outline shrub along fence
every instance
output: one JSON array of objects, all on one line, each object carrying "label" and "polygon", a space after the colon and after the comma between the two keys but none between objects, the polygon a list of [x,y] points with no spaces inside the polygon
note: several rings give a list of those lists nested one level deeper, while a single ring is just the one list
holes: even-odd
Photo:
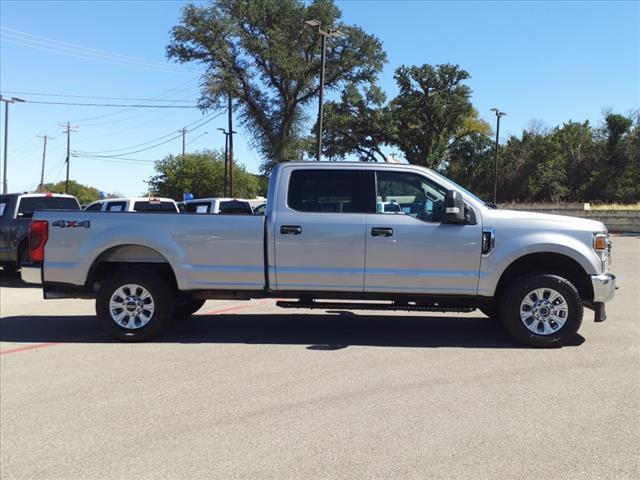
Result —
[{"label": "shrub along fence", "polygon": [[619,232],[640,233],[640,210],[592,210],[589,203],[561,204],[551,204],[519,203],[517,204],[500,204],[499,207],[505,209],[520,210],[561,215],[565,215],[591,219],[603,222],[611,232]]}]

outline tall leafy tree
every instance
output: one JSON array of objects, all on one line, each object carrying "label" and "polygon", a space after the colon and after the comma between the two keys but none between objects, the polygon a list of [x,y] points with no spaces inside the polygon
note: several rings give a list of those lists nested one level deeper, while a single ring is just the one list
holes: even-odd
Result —
[{"label": "tall leafy tree", "polygon": [[[181,200],[185,192],[192,193],[195,198],[218,197],[223,196],[224,188],[224,153],[216,151],[205,151],[197,153],[191,153],[183,155],[170,155],[155,163],[156,174],[149,179],[149,188],[155,195]],[[263,193],[259,177],[247,172],[243,165],[234,164],[234,194],[240,198],[251,198]]]},{"label": "tall leafy tree", "polygon": [[435,167],[441,167],[447,152],[463,139],[473,133],[486,133],[490,131],[489,125],[480,119],[471,102],[471,88],[463,82],[470,78],[469,74],[457,65],[447,64],[433,66],[426,64],[421,66],[402,66],[397,69],[394,77],[399,88],[399,94],[390,102],[390,116],[395,128],[390,142],[398,146],[409,163]]},{"label": "tall leafy tree", "polygon": [[268,172],[275,163],[300,158],[304,149],[304,126],[307,119],[304,108],[317,98],[320,67],[320,37],[315,29],[304,24],[306,20],[316,19],[321,21],[323,30],[341,30],[343,37],[329,39],[327,43],[325,89],[332,90],[345,83],[357,85],[373,81],[386,61],[386,56],[378,39],[359,28],[340,21],[341,13],[332,0],[317,0],[307,3],[300,0],[218,0],[207,5],[189,5],[184,8],[180,24],[172,29],[172,40],[167,49],[168,56],[180,62],[199,62],[206,67],[200,104],[203,109],[220,108],[230,94],[243,126],[251,133],[253,141],[263,158],[263,170]]},{"label": "tall leafy tree", "polygon": [[339,101],[327,102],[325,106],[323,137],[323,154],[330,159],[343,159],[348,155],[354,155],[362,161],[385,161],[385,155],[382,148],[389,140],[393,127],[390,121],[388,108],[385,104],[386,96],[378,86],[372,84],[362,93],[355,85],[350,84],[343,90]]}]

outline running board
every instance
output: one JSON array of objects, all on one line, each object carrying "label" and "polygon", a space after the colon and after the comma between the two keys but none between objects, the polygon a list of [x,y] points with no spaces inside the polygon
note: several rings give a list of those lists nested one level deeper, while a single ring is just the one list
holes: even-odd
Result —
[{"label": "running board", "polygon": [[474,311],[476,307],[462,307],[438,305],[419,305],[408,303],[377,304],[375,303],[357,303],[335,302],[320,302],[314,301],[310,302],[294,301],[277,301],[276,306],[283,308],[317,309],[330,310],[380,310],[395,311],[399,310],[406,311],[450,312],[468,313]]}]

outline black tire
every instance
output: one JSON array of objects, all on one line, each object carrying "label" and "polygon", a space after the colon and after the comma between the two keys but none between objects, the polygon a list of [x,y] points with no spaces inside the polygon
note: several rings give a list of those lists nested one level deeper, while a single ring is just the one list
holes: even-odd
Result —
[{"label": "black tire", "polygon": [[206,300],[202,299],[194,299],[189,297],[188,299],[180,300],[177,301],[174,312],[174,318],[185,318],[189,317],[199,310],[205,304]]},{"label": "black tire", "polygon": [[[516,279],[509,288],[505,291],[500,304],[500,313],[504,327],[511,336],[522,343],[537,347],[556,347],[564,345],[575,336],[581,325],[583,314],[583,306],[578,291],[570,281],[557,275],[545,274],[531,274]],[[564,302],[567,310],[563,317],[565,323],[558,327],[553,327],[555,321],[547,317],[540,321],[534,319],[533,310],[529,318],[521,319],[521,306],[527,297],[531,301],[538,296],[534,294],[531,298],[530,293],[540,288],[544,293],[554,291],[560,294],[563,298],[557,306],[561,307]],[[539,328],[553,330],[545,334],[541,333]],[[530,328],[524,324],[531,319]],[[523,306],[523,312],[527,311],[528,306]],[[549,298],[554,297],[552,292]],[[528,328],[536,330],[535,332]]]},{"label": "black tire", "polygon": [[[116,339],[129,342],[135,342],[147,340],[161,333],[169,324],[174,312],[175,302],[174,292],[163,278],[156,273],[140,268],[130,268],[122,271],[105,280],[102,285],[97,295],[96,304],[96,311],[99,322],[104,330]],[[112,316],[110,304],[112,298],[120,288],[131,284],[139,286],[146,290],[150,296],[153,307],[152,312],[144,310],[146,299],[141,301],[140,307],[142,310],[140,316],[131,317],[118,323]],[[130,288],[124,288],[121,292],[132,294],[133,299],[140,299],[144,290],[138,290],[132,293]],[[124,298],[122,311],[126,314],[125,308],[127,308],[138,300],[133,300],[127,304]],[[139,328],[134,325],[146,321]],[[129,329],[124,325],[131,321]]]}]

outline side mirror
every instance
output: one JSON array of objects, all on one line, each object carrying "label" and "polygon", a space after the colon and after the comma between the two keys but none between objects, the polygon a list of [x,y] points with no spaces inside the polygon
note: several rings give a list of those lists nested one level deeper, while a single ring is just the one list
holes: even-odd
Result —
[{"label": "side mirror", "polygon": [[465,205],[462,196],[458,191],[452,190],[448,190],[445,197],[444,204],[444,212],[443,223],[457,223],[459,224],[466,223]]}]

